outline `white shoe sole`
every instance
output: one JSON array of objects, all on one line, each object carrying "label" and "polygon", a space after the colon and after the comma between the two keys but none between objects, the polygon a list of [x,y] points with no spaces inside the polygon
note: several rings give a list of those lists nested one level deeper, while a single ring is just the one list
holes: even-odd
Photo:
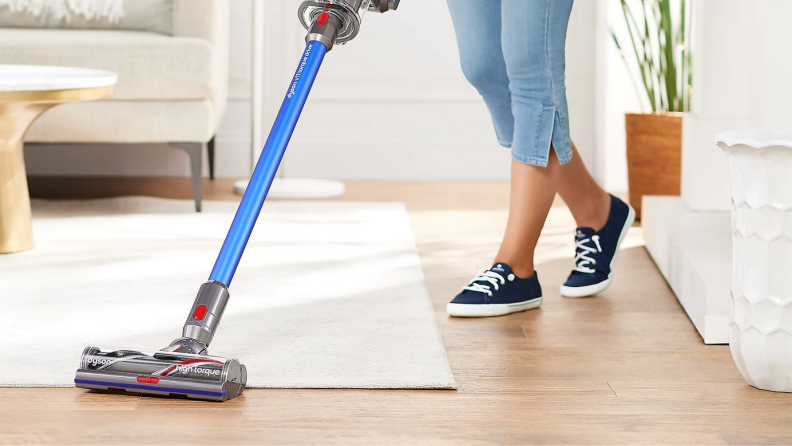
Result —
[{"label": "white shoe sole", "polygon": [[579,287],[569,287],[562,285],[560,288],[560,292],[563,297],[574,298],[591,297],[603,291],[609,287],[613,279],[609,278],[604,281],[596,284]]},{"label": "white shoe sole", "polygon": [[613,274],[613,269],[619,254],[621,245],[629,230],[632,226],[635,220],[636,213],[632,206],[628,205],[629,209],[628,218],[625,222],[618,241],[616,251],[610,265],[610,273],[608,277],[605,281],[596,284],[580,287],[569,287],[562,285],[560,287],[560,294],[565,297],[575,298],[588,297],[592,297],[608,288],[612,282]]},{"label": "white shoe sole", "polygon": [[461,304],[451,303],[447,304],[447,312],[450,316],[457,317],[489,317],[500,316],[537,308],[542,304],[542,297],[529,300],[510,304]]}]

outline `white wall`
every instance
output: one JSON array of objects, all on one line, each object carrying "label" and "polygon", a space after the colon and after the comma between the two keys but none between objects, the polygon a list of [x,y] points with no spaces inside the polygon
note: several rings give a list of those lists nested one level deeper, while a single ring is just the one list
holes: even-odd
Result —
[{"label": "white wall", "polygon": [[[346,179],[430,180],[454,179],[487,180],[508,178],[509,152],[497,145],[485,105],[461,75],[453,29],[444,0],[406,0],[398,12],[383,15],[369,14],[360,36],[347,46],[336,48],[329,54],[287,154],[282,171],[288,176]],[[594,167],[598,142],[611,142],[597,127],[603,107],[597,103],[597,45],[603,46],[602,27],[597,20],[603,0],[579,0],[574,6],[568,39],[567,82],[573,137],[588,165]],[[186,154],[160,146],[146,147],[102,146],[94,147],[32,147],[27,149],[28,170],[31,174],[165,176],[188,176]],[[249,83],[251,43],[250,0],[233,0],[232,5],[230,96],[228,112],[217,139],[217,175],[223,177],[244,177],[251,169]],[[266,1],[265,64],[265,136],[271,124],[303,47],[304,32],[295,17],[299,0]],[[608,168],[620,154],[603,151],[605,164],[597,169],[610,182],[619,186],[619,167]]]},{"label": "white wall", "polygon": [[[603,66],[601,73],[604,80],[600,87],[603,98],[598,101],[603,116],[600,126],[602,137],[598,146],[597,178],[607,191],[624,192],[628,191],[626,151],[625,112],[651,112],[643,91],[636,91],[637,78],[633,77],[637,70],[634,66],[628,71],[610,34],[610,30],[614,31],[620,39],[622,46],[629,45],[629,36],[619,1],[602,1],[603,26],[598,30],[598,36],[602,41]],[[634,56],[627,52],[626,57],[631,63]],[[630,51],[627,46],[624,51]]]},{"label": "white wall", "polygon": [[792,90],[789,86],[789,74],[792,69],[792,60],[789,56],[792,43],[789,32],[788,18],[792,12],[792,2],[785,0],[758,0],[748,3],[737,0],[723,0],[719,2],[695,2],[694,21],[694,93],[691,113],[685,116],[684,126],[682,170],[682,198],[689,209],[697,211],[731,210],[731,196],[728,165],[725,155],[715,144],[714,134],[728,130],[741,130],[758,127],[767,129],[788,128],[792,126]]}]

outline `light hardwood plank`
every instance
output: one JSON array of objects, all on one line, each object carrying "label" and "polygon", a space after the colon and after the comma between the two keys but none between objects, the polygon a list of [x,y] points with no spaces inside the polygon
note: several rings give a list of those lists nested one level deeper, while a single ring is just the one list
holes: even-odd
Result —
[{"label": "light hardwood plank", "polygon": [[73,388],[8,388],[0,390],[0,410],[12,408],[17,411],[44,410],[55,408],[59,410],[115,410],[124,411],[134,410],[140,399],[138,396],[122,395],[110,393],[86,392]]},{"label": "light hardwood plank", "polygon": [[720,437],[727,446],[738,445],[774,446],[787,446],[792,444],[792,433],[772,434],[735,433],[731,432],[724,432],[720,434]]}]

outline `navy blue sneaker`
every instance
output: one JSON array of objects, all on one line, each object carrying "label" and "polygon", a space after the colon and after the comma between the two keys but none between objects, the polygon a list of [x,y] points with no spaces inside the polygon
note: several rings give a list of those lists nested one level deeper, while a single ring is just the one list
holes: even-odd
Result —
[{"label": "navy blue sneaker", "polygon": [[611,284],[613,275],[613,267],[618,256],[620,246],[628,231],[635,219],[635,211],[630,205],[611,195],[611,210],[605,226],[599,231],[584,227],[577,229],[575,267],[566,281],[560,288],[561,295],[567,297],[588,297],[593,296],[603,291]]},{"label": "navy blue sneaker", "polygon": [[514,275],[511,268],[506,263],[498,263],[474,278],[466,288],[447,305],[447,311],[449,315],[457,317],[482,317],[499,316],[531,309],[538,308],[542,301],[542,293],[537,274],[528,279],[523,279]]}]

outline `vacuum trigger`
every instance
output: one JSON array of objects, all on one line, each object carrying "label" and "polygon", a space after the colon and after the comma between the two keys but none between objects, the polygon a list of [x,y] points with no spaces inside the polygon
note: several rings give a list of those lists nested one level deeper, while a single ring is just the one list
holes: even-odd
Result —
[{"label": "vacuum trigger", "polygon": [[196,308],[196,309],[192,317],[196,320],[203,320],[208,310],[208,309],[205,305],[201,305]]}]

